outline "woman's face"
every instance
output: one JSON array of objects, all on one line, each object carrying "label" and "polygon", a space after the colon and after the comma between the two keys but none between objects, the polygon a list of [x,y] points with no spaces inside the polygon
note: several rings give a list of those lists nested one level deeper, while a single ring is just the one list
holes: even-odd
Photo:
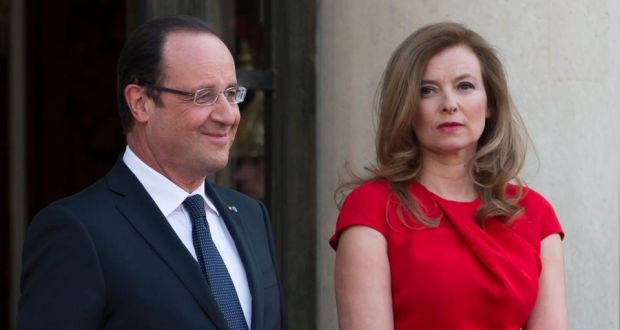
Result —
[{"label": "woman's face", "polygon": [[414,131],[421,144],[423,153],[429,153],[471,156],[475,153],[477,142],[485,128],[485,120],[488,115],[487,104],[487,97],[481,72],[480,63],[477,57],[469,47],[462,45],[445,49],[431,58],[425,69],[421,83],[419,108],[414,120]]}]

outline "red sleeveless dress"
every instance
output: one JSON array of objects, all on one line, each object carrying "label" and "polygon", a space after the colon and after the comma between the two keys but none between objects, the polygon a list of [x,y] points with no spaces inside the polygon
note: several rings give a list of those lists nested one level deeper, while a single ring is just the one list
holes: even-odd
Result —
[{"label": "red sleeveless dress", "polygon": [[[410,185],[410,192],[431,218],[442,217],[439,226],[435,228],[428,228],[416,223],[412,218],[406,218],[415,225],[413,229],[406,227],[397,216],[397,198],[385,181],[378,180],[365,183],[352,191],[345,200],[339,215],[335,233],[330,240],[331,247],[337,249],[339,235],[347,228],[354,225],[362,225],[375,229],[386,238],[391,272],[392,299],[395,329],[463,330],[468,329],[484,330],[519,329],[525,324],[536,302],[539,276],[541,271],[540,241],[547,236],[556,233],[564,236],[556,215],[549,203],[534,190],[526,188],[520,204],[524,207],[525,213],[508,227],[498,219],[487,219],[485,230],[475,224],[474,215],[480,203],[480,199],[470,202],[457,202],[444,199],[432,193],[416,181]],[[514,194],[516,186],[509,186],[507,194]]]}]

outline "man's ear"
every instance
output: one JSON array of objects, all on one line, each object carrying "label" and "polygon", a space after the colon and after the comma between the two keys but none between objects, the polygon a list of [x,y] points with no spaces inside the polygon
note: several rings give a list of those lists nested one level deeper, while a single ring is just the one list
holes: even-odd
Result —
[{"label": "man's ear", "polygon": [[135,84],[128,84],[125,88],[124,92],[124,96],[130,110],[135,121],[142,123],[147,122],[150,114],[149,109],[149,99],[146,94],[145,87]]}]

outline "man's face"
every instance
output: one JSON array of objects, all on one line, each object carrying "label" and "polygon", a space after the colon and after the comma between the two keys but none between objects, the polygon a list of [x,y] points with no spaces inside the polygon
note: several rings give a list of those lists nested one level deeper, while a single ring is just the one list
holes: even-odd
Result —
[{"label": "man's face", "polygon": [[[160,96],[162,103],[158,108],[153,101],[149,99],[150,115],[145,130],[145,139],[158,164],[164,171],[171,170],[185,177],[207,176],[226,166],[230,148],[233,142],[240,118],[240,113],[237,105],[229,103],[221,93],[216,103],[211,105],[196,105],[191,97],[162,92]],[[227,48],[217,37],[204,33],[175,32],[167,36],[163,47],[162,70],[162,79],[158,84],[163,87],[192,92],[202,88],[213,88],[221,92],[227,88],[237,85],[234,60]]]}]

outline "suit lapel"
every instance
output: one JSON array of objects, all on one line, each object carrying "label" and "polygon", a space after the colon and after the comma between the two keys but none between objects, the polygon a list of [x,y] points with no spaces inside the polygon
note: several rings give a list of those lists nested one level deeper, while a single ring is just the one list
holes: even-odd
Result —
[{"label": "suit lapel", "polygon": [[224,201],[216,191],[214,187],[207,181],[205,184],[205,193],[211,200],[214,204],[227,227],[235,243],[245,269],[252,298],[252,330],[261,330],[263,322],[264,296],[262,272],[256,263],[255,259],[251,251],[251,245],[248,239],[248,235],[244,225],[242,210],[238,210],[234,201]]},{"label": "suit lapel", "polygon": [[124,196],[117,204],[118,209],[156,252],[168,265],[194,297],[199,304],[216,326],[221,329],[228,329],[226,323],[213,298],[209,287],[201,272],[197,263],[187,250],[152,199],[137,179],[126,166],[120,158],[106,177],[110,189]]}]

